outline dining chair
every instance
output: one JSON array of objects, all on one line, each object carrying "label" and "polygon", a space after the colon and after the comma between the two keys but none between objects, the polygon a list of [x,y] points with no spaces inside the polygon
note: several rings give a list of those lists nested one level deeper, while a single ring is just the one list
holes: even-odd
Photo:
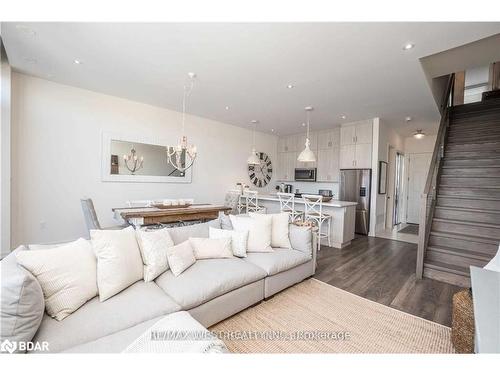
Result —
[{"label": "dining chair", "polygon": [[224,206],[232,208],[231,209],[231,213],[234,214],[238,213],[241,193],[240,194],[240,190],[233,189],[231,190],[230,190],[226,193],[224,202]]},{"label": "dining chair", "polygon": [[[331,248],[331,226],[332,216],[323,212],[323,195],[304,195],[303,193],[302,197],[304,201],[305,209],[305,219],[313,222],[317,227],[317,250],[320,251],[321,241],[322,238],[327,238],[328,244]],[[327,225],[327,231],[325,232],[322,231],[325,221]]]},{"label": "dining chair", "polygon": [[92,199],[88,198],[82,198],[81,201],[81,205],[86,225],[90,237],[90,230],[117,230],[125,228],[127,224],[123,225],[110,227],[102,228],[97,217],[97,216]]},{"label": "dining chair", "polygon": [[277,195],[279,199],[280,205],[280,212],[284,212],[289,213],[290,222],[294,222],[298,219],[302,219],[304,213],[301,211],[295,210],[295,194],[289,193],[278,192]]}]

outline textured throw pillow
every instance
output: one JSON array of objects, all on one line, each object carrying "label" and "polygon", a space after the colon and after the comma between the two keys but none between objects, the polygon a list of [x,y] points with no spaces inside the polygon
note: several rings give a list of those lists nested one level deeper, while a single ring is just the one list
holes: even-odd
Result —
[{"label": "textured throw pillow", "polygon": [[193,249],[188,239],[182,243],[168,248],[167,251],[167,257],[170,268],[174,276],[178,276],[184,271],[196,262]]},{"label": "textured throw pillow", "polygon": [[247,252],[272,252],[271,244],[272,226],[272,216],[262,215],[255,217],[230,215],[230,217],[234,230],[239,231],[249,231],[247,246]]},{"label": "textured throw pillow", "polygon": [[101,302],[113,296],[137,281],[143,278],[143,264],[138,244],[136,238],[135,231],[132,227],[128,227],[122,230],[91,230],[90,234],[94,251],[97,257],[97,284],[99,292],[99,298]]},{"label": "textured throw pillow", "polygon": [[229,215],[227,215],[223,212],[220,212],[219,214],[220,228],[224,230],[233,230],[233,228]]},{"label": "textured throw pillow", "polygon": [[52,249],[36,251],[22,251],[16,254],[18,262],[36,277],[43,291],[47,313],[52,317],[59,321],[63,319],[75,311],[86,302],[97,295],[96,274],[96,259],[89,241],[83,238],[69,244]]},{"label": "textured throw pillow", "polygon": [[162,273],[168,270],[168,262],[166,253],[166,249],[174,245],[167,228],[151,231],[137,230],[136,233],[137,239],[141,253],[144,266],[143,268],[144,274],[144,281],[148,282],[152,281]]},{"label": "textured throw pillow", "polygon": [[272,225],[271,246],[274,248],[283,248],[290,249],[291,247],[289,236],[289,214],[285,212],[284,213],[270,214],[249,213],[249,217],[271,216],[272,220]]},{"label": "textured throw pillow", "polygon": [[228,258],[233,258],[233,253],[231,247],[231,238],[222,238],[218,239],[204,238],[190,238],[189,240],[194,252],[195,257],[198,261],[198,259],[205,259]]},{"label": "textured throw pillow", "polygon": [[215,239],[226,238],[231,238],[231,247],[233,255],[237,257],[247,257],[247,247],[248,237],[249,233],[248,230],[244,231],[224,230],[225,229],[210,228],[209,233],[209,238]]},{"label": "textured throw pillow", "polygon": [[[44,314],[45,307],[43,293],[40,285],[34,276],[24,268],[18,265],[16,255],[19,252],[26,251],[26,248],[20,247],[1,260],[1,288],[0,297],[1,301],[0,310],[1,314],[0,335],[0,342],[7,340],[11,342],[27,342],[31,341],[38,329]],[[15,352],[22,352],[17,345]]]}]

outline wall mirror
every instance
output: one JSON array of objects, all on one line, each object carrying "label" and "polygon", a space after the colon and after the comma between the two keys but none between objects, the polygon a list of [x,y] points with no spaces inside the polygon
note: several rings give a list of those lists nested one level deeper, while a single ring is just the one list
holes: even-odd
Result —
[{"label": "wall mirror", "polygon": [[[191,182],[191,168],[184,172],[179,171],[167,162],[167,142],[163,142],[156,139],[148,139],[141,137],[126,136],[108,133],[103,133],[102,174],[103,181],[140,182],[163,182],[186,183]],[[181,157],[181,161],[185,161],[185,157]],[[177,143],[174,141],[169,144]]]}]

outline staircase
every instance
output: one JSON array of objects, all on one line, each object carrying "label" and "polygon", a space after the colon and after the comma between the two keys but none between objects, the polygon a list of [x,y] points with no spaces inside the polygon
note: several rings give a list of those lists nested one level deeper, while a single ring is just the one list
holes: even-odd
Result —
[{"label": "staircase", "polygon": [[447,131],[443,137],[444,153],[438,164],[438,170],[435,179],[435,195],[428,226],[428,233],[423,260],[423,276],[466,287],[470,286],[469,266],[483,266],[491,260],[496,252],[500,241],[500,99],[492,98],[482,102],[450,107]]}]

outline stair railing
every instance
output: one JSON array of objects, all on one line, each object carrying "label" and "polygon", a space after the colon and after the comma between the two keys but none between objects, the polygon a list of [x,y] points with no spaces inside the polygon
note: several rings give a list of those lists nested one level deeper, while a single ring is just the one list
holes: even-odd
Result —
[{"label": "stair railing", "polygon": [[453,105],[453,99],[454,83],[455,79],[454,74],[450,74],[440,107],[441,117],[438,133],[423,194],[421,196],[420,206],[419,233],[416,272],[416,277],[420,280],[423,276],[423,270],[425,254],[431,229],[433,215],[437,197],[437,185],[439,181],[439,173],[442,159],[444,156],[444,150],[450,119],[449,120],[450,109]]}]

